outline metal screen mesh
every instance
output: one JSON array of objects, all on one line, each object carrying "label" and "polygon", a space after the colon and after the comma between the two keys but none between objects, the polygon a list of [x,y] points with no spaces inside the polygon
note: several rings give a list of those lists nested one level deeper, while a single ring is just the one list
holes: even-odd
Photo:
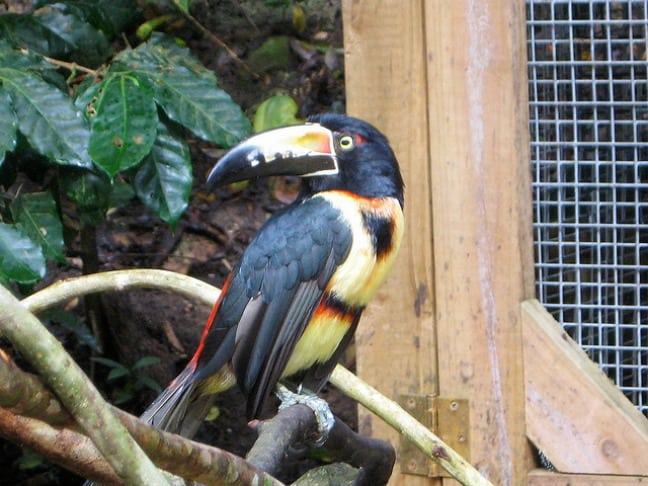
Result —
[{"label": "metal screen mesh", "polygon": [[648,92],[647,60],[648,0],[605,1],[527,0],[528,69],[529,79],[531,150],[533,177],[534,231],[537,287],[539,298],[553,315],[643,413],[648,414]]}]

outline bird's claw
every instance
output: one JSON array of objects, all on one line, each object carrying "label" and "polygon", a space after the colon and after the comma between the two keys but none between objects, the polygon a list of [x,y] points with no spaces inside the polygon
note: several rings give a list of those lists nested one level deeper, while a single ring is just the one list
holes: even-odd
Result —
[{"label": "bird's claw", "polygon": [[323,399],[313,394],[294,393],[284,386],[278,383],[275,393],[281,402],[278,410],[282,410],[296,404],[302,404],[310,408],[314,413],[318,426],[319,437],[315,440],[314,444],[317,448],[321,446],[326,442],[335,422],[335,418],[327,402]]}]

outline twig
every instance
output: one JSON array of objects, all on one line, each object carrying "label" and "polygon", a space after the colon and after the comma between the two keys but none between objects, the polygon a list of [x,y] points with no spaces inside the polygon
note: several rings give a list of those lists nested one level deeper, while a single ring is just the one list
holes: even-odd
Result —
[{"label": "twig", "polygon": [[28,311],[5,287],[0,286],[0,328],[5,335],[21,353],[37,370],[67,409],[84,429],[121,478],[131,484],[143,484],[147,482],[163,485],[168,483],[162,474],[151,462],[116,418],[98,391],[87,378],[79,367],[65,351],[60,342],[47,331],[33,314]]},{"label": "twig", "polygon": [[195,27],[206,37],[225,50],[229,57],[242,67],[255,78],[259,78],[260,75],[251,70],[249,66],[224,42],[218,37],[202,25],[196,18],[192,16],[190,12],[184,9],[178,4],[177,0],[172,0],[172,2],[176,7],[194,27]]},{"label": "twig", "polygon": [[61,67],[63,67],[74,73],[74,72],[79,71],[87,73],[87,74],[96,75],[98,74],[98,71],[83,66],[73,62],[69,62],[63,61],[49,57],[43,55],[43,59],[51,64]]},{"label": "twig", "polygon": [[[68,62],[56,59],[46,56],[41,56],[45,61],[56,66],[62,67],[67,69],[72,72],[80,71],[84,72],[88,74],[97,75],[98,71],[83,66],[73,62]],[[29,54],[31,52],[27,49],[23,48],[22,47],[21,52],[25,54]]]}]

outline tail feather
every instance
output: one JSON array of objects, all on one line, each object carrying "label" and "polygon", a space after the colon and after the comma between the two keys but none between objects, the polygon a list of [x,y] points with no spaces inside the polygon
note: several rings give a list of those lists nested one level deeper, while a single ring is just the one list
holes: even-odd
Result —
[{"label": "tail feather", "polygon": [[191,438],[196,432],[216,399],[213,395],[203,395],[197,392],[198,383],[192,380],[194,374],[195,366],[188,365],[156,399],[141,416],[140,419],[157,428]]}]

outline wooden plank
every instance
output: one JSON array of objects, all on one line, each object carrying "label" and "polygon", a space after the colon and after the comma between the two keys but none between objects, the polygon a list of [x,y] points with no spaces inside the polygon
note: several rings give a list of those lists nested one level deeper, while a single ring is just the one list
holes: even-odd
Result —
[{"label": "wooden plank", "polygon": [[[429,180],[425,62],[421,0],[358,1],[342,0],[343,12],[347,101],[347,112],[372,122],[388,136],[400,162],[406,187],[405,216],[405,237],[398,260],[387,281],[365,313],[356,335],[358,375],[394,400],[402,393],[436,393],[436,346],[434,326],[431,221],[431,198]],[[399,435],[369,413],[360,409],[360,432],[385,438],[398,448],[401,440]],[[391,484],[439,484],[425,478],[401,475],[397,461]]]},{"label": "wooden plank", "polygon": [[[400,160],[406,181],[406,240],[395,269],[376,301],[370,305],[357,334],[358,371],[361,377],[394,399],[401,393],[433,394],[470,399],[471,462],[496,484],[522,484],[531,465],[525,433],[520,302],[533,294],[527,106],[525,73],[524,4],[523,0],[451,1],[430,2],[389,0],[346,0],[342,2],[345,39],[348,113],[371,120],[388,135]],[[361,414],[361,432],[386,437],[398,445],[398,437],[369,415]],[[396,474],[392,484],[416,484],[422,481]]]},{"label": "wooden plank", "polygon": [[525,433],[524,386],[520,302],[533,295],[533,265],[531,240],[529,146],[525,44],[524,2],[516,0],[447,0],[425,5],[428,69],[429,142],[431,148],[436,319],[438,348],[439,390],[441,397],[469,398],[471,410],[471,460],[495,485],[522,485],[531,466],[531,455]]},{"label": "wooden plank", "polygon": [[627,486],[646,485],[648,482],[648,477],[636,476],[602,475],[588,474],[577,475],[575,474],[566,474],[550,472],[545,470],[534,470],[529,473],[527,482],[527,486]]},{"label": "wooden plank", "polygon": [[648,421],[566,333],[536,299],[522,303],[524,322],[524,344],[526,395],[526,410],[529,438],[548,458],[559,471],[567,473],[648,475]]}]

